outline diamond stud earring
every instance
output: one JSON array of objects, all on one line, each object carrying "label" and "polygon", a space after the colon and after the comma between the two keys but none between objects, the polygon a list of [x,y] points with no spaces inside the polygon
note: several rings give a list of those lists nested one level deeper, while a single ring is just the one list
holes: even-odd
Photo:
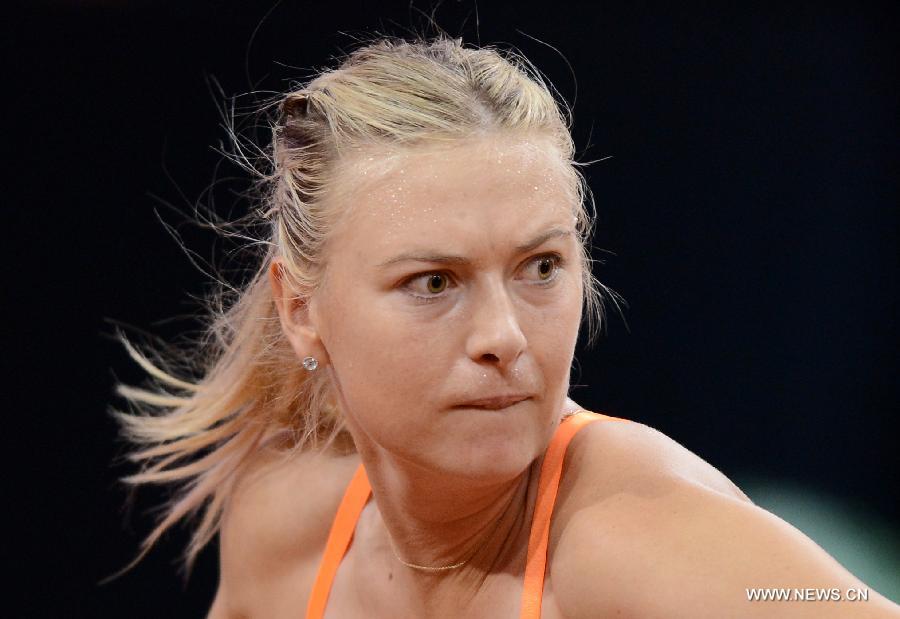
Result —
[{"label": "diamond stud earring", "polygon": [[315,370],[318,366],[318,362],[315,358],[311,356],[306,356],[302,361],[302,365],[306,370],[311,371]]}]

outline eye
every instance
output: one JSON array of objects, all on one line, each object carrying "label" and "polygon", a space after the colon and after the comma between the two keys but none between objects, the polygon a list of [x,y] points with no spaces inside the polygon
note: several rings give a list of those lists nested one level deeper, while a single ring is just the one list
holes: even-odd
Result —
[{"label": "eye", "polygon": [[[437,300],[441,298],[441,294],[447,288],[450,283],[449,275],[442,272],[429,272],[413,276],[409,278],[403,283],[402,287],[408,290],[411,295],[419,301],[426,302]],[[422,284],[418,284],[421,280]]]},{"label": "eye", "polygon": [[447,276],[441,273],[435,273],[427,275],[426,288],[429,293],[438,294],[442,292],[447,286]]},{"label": "eye", "polygon": [[541,254],[533,258],[527,266],[532,267],[536,266],[537,285],[547,285],[555,280],[559,270],[565,261],[558,253]]}]

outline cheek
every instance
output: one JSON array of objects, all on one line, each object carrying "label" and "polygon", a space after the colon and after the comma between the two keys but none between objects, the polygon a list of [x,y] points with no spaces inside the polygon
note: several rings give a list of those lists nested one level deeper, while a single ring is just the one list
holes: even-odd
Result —
[{"label": "cheek", "polygon": [[578,336],[581,313],[580,300],[578,304],[567,302],[540,310],[531,322],[530,331],[527,335],[531,352],[544,367],[546,372],[561,373],[568,373]]},{"label": "cheek", "polygon": [[546,297],[543,301],[536,300],[530,304],[526,302],[525,307],[531,307],[532,322],[538,322],[537,327],[541,333],[559,337],[564,334],[571,335],[577,333],[581,317],[583,301],[581,271],[577,269],[561,276],[562,280]]},{"label": "cheek", "polygon": [[445,325],[436,325],[420,319],[415,320],[404,312],[375,301],[368,303],[361,299],[351,306],[343,307],[329,319],[329,340],[326,344],[345,404],[359,418],[379,417],[378,425],[384,424],[391,432],[391,422],[401,423],[405,415],[403,409],[413,406],[427,408],[434,399],[442,377],[446,377],[445,354],[442,347],[448,345]]},{"label": "cheek", "polygon": [[581,286],[572,281],[554,302],[533,309],[529,316],[529,330],[525,333],[528,339],[529,347],[545,375],[551,381],[555,378],[568,380],[572,360],[577,342],[582,314]]}]

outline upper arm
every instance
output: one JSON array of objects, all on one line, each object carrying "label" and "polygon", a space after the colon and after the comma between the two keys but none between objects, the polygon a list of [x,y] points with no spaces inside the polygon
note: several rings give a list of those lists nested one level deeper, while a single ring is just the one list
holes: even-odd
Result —
[{"label": "upper arm", "polygon": [[241,473],[225,503],[219,530],[219,580],[218,589],[207,619],[235,619],[248,616],[260,582],[265,582],[280,565],[272,549],[278,548],[278,540],[287,533],[279,522],[289,508],[279,487],[283,483],[277,467],[269,460],[258,459]]},{"label": "upper arm", "polygon": [[900,608],[870,589],[868,601],[748,601],[748,588],[808,589],[840,590],[868,588],[804,534],[776,516],[748,502],[709,489],[699,484],[675,478],[658,481],[653,493],[624,493],[581,511],[570,522],[559,543],[559,551],[568,555],[559,579],[570,617],[598,617],[599,611],[644,617],[769,617],[773,616],[819,618],[856,616],[900,617]]},{"label": "upper arm", "polygon": [[284,582],[301,582],[305,568],[324,546],[330,521],[342,493],[340,482],[352,468],[352,462],[326,460],[317,456],[302,454],[288,460],[261,457],[239,477],[225,505],[219,531],[219,587],[210,612],[210,619],[247,617],[266,607],[276,596],[272,595]]}]

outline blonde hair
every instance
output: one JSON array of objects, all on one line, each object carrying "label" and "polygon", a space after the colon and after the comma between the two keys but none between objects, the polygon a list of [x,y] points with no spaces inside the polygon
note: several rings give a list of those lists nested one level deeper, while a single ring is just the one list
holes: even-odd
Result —
[{"label": "blonde hair", "polygon": [[211,297],[203,335],[188,350],[163,354],[159,347],[139,350],[120,331],[117,335],[131,356],[149,375],[149,385],[139,388],[119,383],[115,389],[129,404],[129,412],[114,411],[126,440],[138,447],[127,458],[142,465],[140,472],[123,478],[127,484],[181,484],[135,558],[122,572],[135,565],[173,524],[203,512],[182,557],[188,575],[199,552],[218,531],[221,516],[237,479],[252,455],[264,445],[275,445],[289,455],[299,450],[352,445],[331,396],[326,372],[305,372],[283,335],[267,274],[276,255],[283,258],[287,278],[297,295],[306,295],[318,288],[324,275],[323,248],[338,214],[324,208],[322,197],[341,154],[365,146],[409,147],[438,140],[451,141],[486,132],[518,132],[548,136],[558,148],[571,186],[584,269],[584,297],[590,345],[600,324],[604,324],[603,290],[615,299],[618,295],[595,279],[591,272],[590,239],[595,213],[592,195],[578,167],[570,131],[572,111],[555,97],[535,68],[520,54],[488,47],[466,48],[460,40],[441,35],[431,39],[378,39],[351,52],[338,68],[321,73],[305,85],[262,106],[273,134],[261,169],[236,149],[240,162],[257,174],[261,207],[255,215],[266,231],[256,243],[265,248],[254,275],[238,290],[223,286]]}]

